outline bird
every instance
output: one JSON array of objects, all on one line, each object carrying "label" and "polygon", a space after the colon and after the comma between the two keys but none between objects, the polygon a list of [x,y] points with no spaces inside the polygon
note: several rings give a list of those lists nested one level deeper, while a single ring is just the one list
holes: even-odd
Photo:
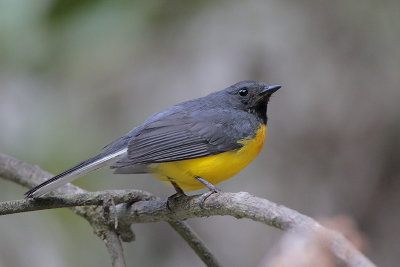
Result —
[{"label": "bird", "polygon": [[281,88],[280,84],[269,86],[262,82],[246,80],[234,84],[226,88],[203,97],[183,102],[165,109],[151,116],[142,124],[134,128],[125,135],[115,140],[103,148],[102,152],[90,158],[34,187],[25,193],[25,198],[38,198],[71,181],[105,166],[109,166],[117,174],[129,174],[152,173],[156,178],[173,186],[178,194],[207,187],[209,194],[220,191],[215,185],[234,176],[249,164],[260,152],[266,139],[267,108],[271,95]]}]

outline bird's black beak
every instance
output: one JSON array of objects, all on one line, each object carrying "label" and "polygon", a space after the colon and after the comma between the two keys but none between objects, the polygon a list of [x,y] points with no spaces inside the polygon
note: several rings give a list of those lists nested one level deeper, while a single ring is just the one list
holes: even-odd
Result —
[{"label": "bird's black beak", "polygon": [[260,92],[258,96],[256,98],[254,102],[255,103],[257,104],[261,102],[268,102],[269,97],[275,92],[281,88],[281,86],[279,85],[274,85],[270,86],[265,86],[264,90]]},{"label": "bird's black beak", "polygon": [[269,96],[273,94],[275,92],[281,88],[281,86],[279,85],[271,85],[273,86],[269,86],[264,89],[260,94],[260,96],[264,96],[268,95]]}]

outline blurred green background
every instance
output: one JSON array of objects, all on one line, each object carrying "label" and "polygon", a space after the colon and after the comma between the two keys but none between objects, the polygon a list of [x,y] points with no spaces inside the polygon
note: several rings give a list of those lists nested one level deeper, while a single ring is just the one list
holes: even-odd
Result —
[{"label": "blurred green background", "polygon": [[[0,151],[55,173],[62,171],[96,153],[105,145],[141,123],[152,114],[176,103],[222,89],[240,80],[253,79],[284,86],[273,98],[269,107],[268,140],[260,156],[237,176],[219,185],[225,191],[246,191],[292,208],[316,218],[328,218],[343,214],[354,220],[367,239],[365,254],[380,266],[394,266],[399,263],[400,150],[400,72],[400,2],[395,0],[337,1],[295,1],[291,0],[245,1],[182,1],[0,0]],[[65,209],[6,216],[0,217],[0,266],[109,266],[110,262],[104,246],[85,221]],[[257,266],[281,237],[282,232],[248,220],[238,220],[228,216],[188,220],[225,266]],[[134,226],[138,241],[124,245],[128,266],[202,266],[201,262],[178,235],[165,222]],[[88,190],[138,188],[166,197],[175,192],[148,175],[113,175],[105,169],[73,182]],[[27,189],[0,179],[0,200],[20,199]]]}]

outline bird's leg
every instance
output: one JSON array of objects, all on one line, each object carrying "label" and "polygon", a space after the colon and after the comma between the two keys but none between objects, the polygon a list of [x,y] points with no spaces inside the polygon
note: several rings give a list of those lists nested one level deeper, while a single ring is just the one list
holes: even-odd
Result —
[{"label": "bird's leg", "polygon": [[176,191],[176,193],[167,198],[167,207],[170,211],[171,209],[171,207],[170,202],[177,198],[184,196],[186,196],[186,195],[182,189],[182,188],[179,187],[177,183],[175,183],[169,176],[168,179]]},{"label": "bird's leg", "polygon": [[173,197],[186,196],[186,195],[182,189],[182,188],[179,187],[178,184],[173,181],[172,180],[172,179],[168,177],[169,180],[172,185],[176,191],[176,193],[170,197]]},{"label": "bird's leg", "polygon": [[208,188],[210,190],[207,192],[202,194],[199,199],[198,202],[199,206],[203,209],[204,209],[204,202],[211,194],[221,192],[223,191],[219,189],[215,186],[209,182],[200,177],[195,177],[196,181],[197,180]]}]

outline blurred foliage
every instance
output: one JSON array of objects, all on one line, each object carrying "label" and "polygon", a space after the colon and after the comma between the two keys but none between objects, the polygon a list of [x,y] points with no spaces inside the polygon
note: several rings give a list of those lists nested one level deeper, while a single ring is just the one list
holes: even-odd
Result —
[{"label": "blurred foliage", "polygon": [[[260,1],[172,1],[8,0],[0,1],[0,150],[53,172],[59,172],[96,153],[106,144],[142,122],[153,113],[181,101],[204,95],[244,79],[255,79],[274,84],[283,84],[283,89],[271,100],[267,143],[261,155],[240,174],[219,186],[226,191],[246,191],[285,205],[315,217],[330,217],[343,214],[355,220],[371,244],[367,254],[380,266],[394,266],[400,260],[397,250],[400,216],[395,212],[400,204],[400,130],[399,126],[400,68],[400,2],[392,0],[341,1]],[[107,266],[109,262],[104,246],[91,232],[90,227],[68,211],[47,211],[3,217],[0,222],[0,266],[43,266],[42,251],[46,251],[47,266]],[[189,220],[225,266],[256,266],[281,236],[279,232],[251,222],[224,218]],[[200,262],[181,239],[164,224],[136,225],[137,242],[125,245],[128,264],[162,266],[202,266]],[[102,170],[77,181],[85,189],[92,190],[134,187],[150,191],[162,197],[172,194],[173,190],[147,175],[113,176],[110,170]],[[20,199],[25,189],[0,180],[1,200]]]},{"label": "blurred foliage", "polygon": [[56,1],[52,1],[48,8],[47,16],[46,16],[50,23],[56,23],[65,20],[69,20],[73,18],[77,14],[84,14],[90,12],[98,6],[98,5],[103,4],[108,1],[102,0],[104,1],[84,0],[60,0]]}]

